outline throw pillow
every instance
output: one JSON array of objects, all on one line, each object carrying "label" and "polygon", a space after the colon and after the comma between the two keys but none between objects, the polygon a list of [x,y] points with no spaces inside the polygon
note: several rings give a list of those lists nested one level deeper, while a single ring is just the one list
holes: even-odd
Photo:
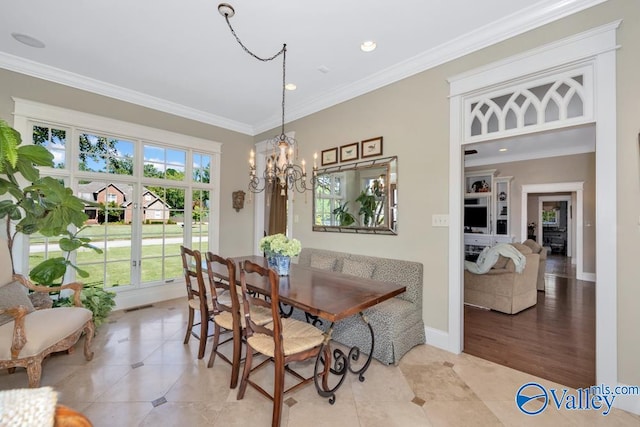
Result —
[{"label": "throw pillow", "polygon": [[337,259],[333,257],[329,257],[315,254],[312,254],[310,264],[311,268],[316,268],[324,270],[333,270],[335,266]]},{"label": "throw pillow", "polygon": [[[0,309],[6,309],[22,305],[27,308],[28,313],[35,311],[35,310],[26,292],[25,293],[26,288],[19,282],[15,281],[0,288]],[[14,317],[8,314],[4,313],[0,315],[0,325],[8,323],[14,320]]]},{"label": "throw pillow", "polygon": [[351,259],[344,259],[342,273],[356,276],[364,278],[371,278],[376,265],[370,263],[350,260]]},{"label": "throw pillow", "polygon": [[498,259],[492,268],[497,269],[502,269],[506,268],[506,266],[510,258],[505,257],[501,255],[499,255]]},{"label": "throw pillow", "polygon": [[526,255],[533,253],[531,249],[531,248],[526,245],[519,243],[511,243],[511,245],[521,253],[521,254]]},{"label": "throw pillow", "polygon": [[531,249],[533,253],[540,253],[542,249],[542,246],[538,244],[538,243],[531,239],[528,239],[524,241],[523,244],[527,246]]}]

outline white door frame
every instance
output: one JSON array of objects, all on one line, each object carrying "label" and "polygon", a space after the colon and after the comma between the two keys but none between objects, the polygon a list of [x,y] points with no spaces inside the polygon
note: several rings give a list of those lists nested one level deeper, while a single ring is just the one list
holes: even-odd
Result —
[{"label": "white door frame", "polygon": [[[583,249],[584,245],[583,228],[584,217],[583,204],[583,182],[569,182],[565,183],[537,184],[522,185],[521,212],[527,213],[528,195],[534,193],[549,193],[568,192],[576,194],[575,211],[575,218],[574,222],[576,233],[575,239],[576,277],[579,280],[595,281],[595,274],[584,273],[584,253]],[[571,206],[572,200],[572,196],[544,196],[540,198],[538,209],[538,235],[542,237],[541,202],[549,200],[566,200]],[[521,214],[521,237],[526,240],[527,220],[526,214]]]},{"label": "white door frame", "polygon": [[544,243],[543,222],[542,215],[544,202],[567,202],[566,221],[566,228],[567,236],[566,234],[567,245],[565,250],[566,252],[566,256],[572,258],[572,264],[576,263],[577,254],[573,252],[576,246],[573,242],[574,233],[573,229],[574,225],[573,214],[573,208],[572,195],[566,196],[541,196],[538,198],[537,215],[537,220],[538,236],[540,236],[540,244]]},{"label": "white door frame", "polygon": [[463,239],[462,230],[463,176],[464,106],[464,96],[479,90],[513,81],[575,63],[588,62],[594,69],[594,115],[596,123],[596,270],[600,279],[596,287],[596,383],[618,384],[617,311],[617,244],[616,229],[617,219],[616,156],[617,152],[616,105],[616,31],[621,21],[611,23],[497,62],[449,79],[450,85],[450,104],[449,233],[449,289],[448,350],[457,353],[462,352],[464,335],[463,302]]}]

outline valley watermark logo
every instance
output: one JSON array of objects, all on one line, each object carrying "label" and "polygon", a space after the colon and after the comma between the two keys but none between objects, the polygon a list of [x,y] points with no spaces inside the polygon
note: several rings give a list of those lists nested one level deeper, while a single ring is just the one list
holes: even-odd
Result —
[{"label": "valley watermark logo", "polygon": [[554,407],[558,410],[591,410],[600,411],[604,417],[609,414],[618,395],[640,395],[640,386],[617,386],[613,387],[603,384],[586,388],[580,388],[573,390],[566,388],[561,389],[547,388],[536,382],[530,382],[521,386],[516,393],[515,402],[519,410],[526,415],[534,416],[543,412],[548,407]]},{"label": "valley watermark logo", "polygon": [[516,394],[516,404],[522,412],[528,415],[536,415],[545,410],[548,405],[549,400],[547,392],[545,388],[539,384],[534,382],[529,382],[520,387]]}]

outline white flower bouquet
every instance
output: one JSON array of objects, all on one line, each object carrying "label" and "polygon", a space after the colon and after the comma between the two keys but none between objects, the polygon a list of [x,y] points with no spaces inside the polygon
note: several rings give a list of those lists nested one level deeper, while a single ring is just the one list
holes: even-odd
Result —
[{"label": "white flower bouquet", "polygon": [[279,255],[291,257],[294,257],[299,255],[301,251],[301,242],[294,238],[290,239],[281,233],[273,235],[263,237],[260,241],[260,249],[268,255]]}]

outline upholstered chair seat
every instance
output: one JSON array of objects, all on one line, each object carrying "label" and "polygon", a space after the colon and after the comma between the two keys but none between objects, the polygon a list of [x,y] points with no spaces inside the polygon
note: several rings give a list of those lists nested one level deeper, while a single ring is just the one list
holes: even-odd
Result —
[{"label": "upholstered chair seat", "polygon": [[[68,338],[72,331],[82,330],[83,326],[92,319],[92,312],[86,308],[78,307],[59,307],[49,309],[37,310],[24,317],[24,331],[28,339],[19,354],[20,358],[34,357],[51,347]],[[10,322],[0,326],[0,343],[11,342],[15,322]],[[11,350],[9,346],[1,346],[0,351],[0,359],[5,360],[11,359]]]}]

